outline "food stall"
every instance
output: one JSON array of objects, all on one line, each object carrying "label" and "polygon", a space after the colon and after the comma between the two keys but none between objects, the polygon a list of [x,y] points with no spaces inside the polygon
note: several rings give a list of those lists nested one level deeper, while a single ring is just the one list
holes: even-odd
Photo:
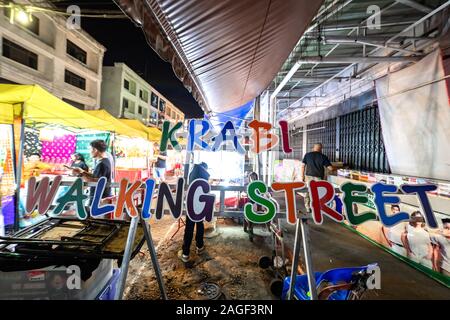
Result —
[{"label": "food stall", "polygon": [[138,120],[130,119],[119,119],[123,124],[134,129],[146,133],[146,139],[135,139],[131,141],[125,138],[116,139],[116,172],[117,176],[122,178],[126,177],[130,180],[136,180],[149,178],[151,175],[151,165],[154,154],[154,142],[159,143],[161,139],[161,132],[159,129],[152,127],[147,127]]},{"label": "food stall", "polygon": [[[8,297],[0,294],[0,299],[35,299],[92,299],[104,292],[105,286],[117,277],[117,272],[113,272],[113,260],[121,260],[125,253],[125,245],[130,224],[124,221],[87,218],[82,220],[66,216],[65,212],[60,216],[43,215],[31,225],[19,231],[19,218],[21,199],[26,192],[26,182],[24,178],[39,175],[38,182],[42,175],[60,173],[61,166],[69,161],[70,153],[77,149],[76,139],[77,135],[102,133],[113,129],[111,123],[88,114],[62,101],[37,85],[2,85],[0,87],[0,121],[2,128],[0,160],[2,165],[1,190],[14,194],[14,215],[12,233],[7,236],[0,235],[0,292],[8,293]],[[80,287],[75,290],[68,289],[67,278],[71,273],[69,269],[74,266],[80,269]],[[134,241],[130,243],[131,259],[138,252],[144,240],[142,227],[138,227]],[[64,183],[76,177],[65,176],[61,188],[65,188]]]},{"label": "food stall", "polygon": [[[11,124],[0,124],[0,236],[4,236],[6,232],[14,226],[15,206],[14,200],[15,188],[15,180],[13,159],[14,157],[13,150],[13,129]],[[4,122],[7,122],[5,118]]]},{"label": "food stall", "polygon": [[[68,159],[67,153],[73,146],[73,141],[70,135],[76,132],[100,130],[107,130],[109,123],[86,114],[82,111],[62,101],[37,85],[13,85],[1,84],[0,89],[0,102],[2,109],[2,118],[8,120],[13,129],[13,140],[14,149],[12,153],[15,183],[14,194],[14,210],[15,214],[13,228],[16,232],[20,226],[20,217],[24,217],[23,203],[22,199],[26,193],[26,180],[31,176],[38,176],[42,173],[60,173],[61,166],[67,163]],[[42,151],[45,151],[45,157],[48,163],[43,162]],[[24,226],[32,224],[27,222]],[[70,147],[66,144],[70,142]],[[41,218],[36,216],[37,220]]]},{"label": "food stall", "polygon": [[89,110],[85,113],[107,121],[111,124],[110,130],[113,134],[111,146],[111,150],[114,160],[114,181],[119,181],[123,178],[127,178],[131,181],[148,178],[148,158],[153,146],[148,140],[148,132],[143,128],[132,126],[125,122],[114,117],[105,110]]}]

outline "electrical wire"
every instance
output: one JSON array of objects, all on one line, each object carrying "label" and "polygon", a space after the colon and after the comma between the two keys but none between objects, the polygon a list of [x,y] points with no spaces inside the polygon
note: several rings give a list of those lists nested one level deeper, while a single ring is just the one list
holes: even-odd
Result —
[{"label": "electrical wire", "polygon": [[[11,2],[7,4],[2,0],[0,3],[0,8],[10,8],[14,7],[21,8],[30,13],[33,12],[40,12],[44,13],[60,15],[65,16],[72,16],[73,13],[61,10],[41,7],[33,5],[24,5],[16,4]],[[118,10],[103,10],[83,9],[82,11],[86,13],[81,13],[77,16],[88,18],[94,18],[117,19],[129,19],[122,11]]]}]

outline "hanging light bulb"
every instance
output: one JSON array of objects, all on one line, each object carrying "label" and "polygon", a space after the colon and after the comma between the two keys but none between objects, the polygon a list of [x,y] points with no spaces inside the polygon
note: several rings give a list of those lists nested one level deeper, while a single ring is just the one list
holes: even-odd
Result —
[{"label": "hanging light bulb", "polygon": [[27,25],[31,22],[29,16],[26,11],[20,8],[16,9],[15,20],[19,22],[19,23],[23,25]]},{"label": "hanging light bulb", "polygon": [[9,5],[10,11],[10,22],[12,25],[16,21],[25,26],[29,25],[33,20],[32,12],[32,8],[31,7],[27,7],[25,8],[18,5],[11,4]]}]

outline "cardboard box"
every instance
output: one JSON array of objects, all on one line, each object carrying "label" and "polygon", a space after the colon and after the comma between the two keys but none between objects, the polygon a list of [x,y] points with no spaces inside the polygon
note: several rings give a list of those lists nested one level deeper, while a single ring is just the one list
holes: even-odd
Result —
[{"label": "cardboard box", "polygon": [[0,300],[94,300],[106,285],[112,276],[113,268],[112,260],[108,260],[104,259],[92,273],[91,277],[85,281],[81,281],[81,288],[72,288],[73,278],[69,278],[72,274],[68,268],[64,266],[52,266],[40,269],[32,270],[8,272],[0,272]]}]

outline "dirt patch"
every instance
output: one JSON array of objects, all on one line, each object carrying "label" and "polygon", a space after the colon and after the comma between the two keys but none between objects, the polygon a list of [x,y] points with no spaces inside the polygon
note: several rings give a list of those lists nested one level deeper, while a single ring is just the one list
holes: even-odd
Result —
[{"label": "dirt patch", "polygon": [[[255,237],[254,242],[250,242],[247,234],[243,232],[242,227],[229,220],[222,220],[217,223],[218,236],[210,239],[205,239],[206,251],[200,255],[195,254],[195,243],[193,243],[191,253],[191,261],[186,264],[178,259],[177,253],[181,247],[184,229],[181,230],[170,240],[178,225],[171,220],[164,219],[152,225],[152,231],[167,292],[170,299],[207,299],[199,291],[203,282],[212,282],[219,285],[226,299],[275,299],[268,287],[273,276],[266,270],[259,269],[258,260],[262,256],[271,254],[269,238]],[[160,293],[146,247],[141,250],[146,254],[137,255],[130,265],[129,276],[125,293],[125,299],[139,300],[144,299],[160,299]]]}]

